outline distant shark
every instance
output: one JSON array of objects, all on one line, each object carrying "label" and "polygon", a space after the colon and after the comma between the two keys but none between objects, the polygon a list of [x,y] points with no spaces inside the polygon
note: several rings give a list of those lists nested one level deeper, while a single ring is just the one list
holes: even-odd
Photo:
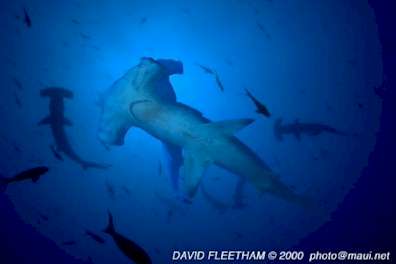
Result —
[{"label": "distant shark", "polygon": [[64,116],[64,98],[72,99],[74,94],[70,91],[63,88],[53,87],[49,87],[51,88],[42,89],[40,93],[41,97],[49,97],[50,101],[49,108],[50,112],[49,116],[40,121],[38,125],[49,125],[52,131],[55,142],[56,147],[56,151],[64,154],[72,160],[80,165],[84,169],[93,168],[102,169],[106,169],[110,166],[106,165],[97,163],[84,160],[78,156],[72,147],[67,137],[65,130],[65,126],[71,126],[73,123]]},{"label": "distant shark", "polygon": [[141,59],[140,63],[129,70],[108,89],[102,96],[101,103],[102,114],[98,137],[101,142],[106,145],[122,145],[127,131],[133,126],[140,128],[161,141],[183,149],[183,162],[179,171],[185,200],[190,201],[196,194],[203,175],[209,165],[214,164],[223,168],[250,181],[260,192],[270,193],[285,200],[302,205],[307,205],[311,202],[305,197],[298,195],[290,188],[251,150],[233,135],[238,131],[252,123],[253,119],[242,119],[216,122],[212,122],[206,118],[198,111],[184,104],[175,101],[175,94],[169,80],[170,75],[183,73],[183,66],[181,62],[170,60],[155,60],[147,57]]},{"label": "distant shark", "polygon": [[309,136],[317,136],[323,133],[327,133],[346,136],[346,133],[340,131],[334,128],[324,124],[318,123],[301,123],[297,119],[294,123],[286,124],[282,125],[282,119],[278,118],[275,122],[274,127],[274,132],[275,136],[279,141],[283,140],[283,136],[288,134],[294,135],[299,142],[301,139],[301,134],[305,134]]}]

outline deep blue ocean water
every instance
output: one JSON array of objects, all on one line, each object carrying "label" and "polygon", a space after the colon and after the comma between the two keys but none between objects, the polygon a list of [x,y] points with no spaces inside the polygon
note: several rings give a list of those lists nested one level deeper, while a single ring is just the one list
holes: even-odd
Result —
[{"label": "deep blue ocean water", "polygon": [[[102,232],[107,223],[107,210],[113,213],[117,230],[146,249],[155,263],[169,263],[172,250],[215,249],[284,249],[298,245],[301,240],[330,220],[331,216],[358,180],[376,144],[380,123],[382,100],[374,90],[390,79],[384,73],[380,40],[374,10],[365,1],[291,2],[269,1],[144,1],[64,1],[34,1],[21,3],[15,2],[2,4],[1,13],[1,118],[1,174],[8,177],[32,166],[47,165],[51,171],[36,184],[27,182],[10,185],[2,196],[13,204],[19,221],[28,224],[29,230],[19,233],[36,232],[49,240],[49,248],[57,246],[67,254],[81,260],[91,258],[96,263],[129,263],[110,238]],[[199,110],[212,121],[254,117],[254,123],[237,133],[237,137],[247,145],[294,189],[313,198],[320,207],[308,211],[267,194],[260,194],[248,182],[243,188],[243,198],[246,208],[233,209],[233,197],[238,178],[225,170],[211,165],[202,182],[206,191],[218,204],[211,202],[201,190],[190,205],[176,200],[166,164],[167,157],[160,142],[140,129],[133,128],[128,132],[124,145],[106,150],[97,139],[100,115],[97,103],[99,96],[144,56],[181,60],[184,66],[184,73],[170,78],[179,101]],[[48,115],[48,99],[40,97],[40,89],[53,86],[64,87],[74,92],[74,99],[65,99],[65,116],[74,123],[65,130],[75,151],[85,159],[112,165],[108,170],[83,169],[65,156],[62,162],[55,158],[50,147],[54,142],[49,126],[37,126],[38,122]],[[317,136],[302,135],[300,140],[287,134],[281,142],[274,137],[274,122],[281,117],[284,123],[314,122],[327,124],[348,134],[344,136],[325,133]],[[247,88],[272,112],[270,119],[255,113],[255,107],[245,93]],[[203,72],[199,64],[215,69],[224,85],[223,93],[212,76]],[[106,239],[104,246],[84,235],[86,229],[93,230]],[[24,7],[31,18],[31,28],[24,23]],[[75,241],[74,245],[63,245],[69,241]]]}]

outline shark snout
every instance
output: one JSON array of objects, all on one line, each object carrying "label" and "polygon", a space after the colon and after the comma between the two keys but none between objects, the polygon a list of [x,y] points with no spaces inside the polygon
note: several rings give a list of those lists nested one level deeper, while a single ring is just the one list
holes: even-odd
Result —
[{"label": "shark snout", "polygon": [[117,119],[113,119],[106,121],[102,121],[98,131],[98,138],[101,143],[106,146],[117,145],[115,146],[120,146],[124,144],[124,139],[127,132],[131,125],[130,123],[122,120],[123,119],[115,118]]},{"label": "shark snout", "polygon": [[116,131],[106,128],[101,128],[100,130],[99,128],[98,137],[99,141],[105,146],[116,145],[116,146],[120,146],[124,144],[124,138],[119,136],[116,132]]}]

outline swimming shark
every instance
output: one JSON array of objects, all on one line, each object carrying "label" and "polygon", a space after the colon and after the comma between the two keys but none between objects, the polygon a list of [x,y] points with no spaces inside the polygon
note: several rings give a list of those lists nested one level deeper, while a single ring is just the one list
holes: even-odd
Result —
[{"label": "swimming shark", "polygon": [[180,61],[166,60],[155,60],[151,58],[143,57],[137,66],[131,68],[102,95],[101,104],[101,117],[98,135],[99,140],[106,145],[123,145],[126,133],[132,127],[138,127],[161,141],[181,148],[183,160],[179,170],[182,190],[184,200],[191,202],[197,192],[200,183],[206,169],[213,164],[221,167],[235,174],[245,178],[257,188],[260,192],[269,193],[288,201],[303,205],[309,204],[309,199],[296,193],[284,183],[276,173],[248,147],[235,136],[237,132],[252,123],[253,119],[242,119],[213,122],[206,118],[197,110],[174,99],[174,91],[169,79],[170,75],[183,73],[183,65]]},{"label": "swimming shark", "polygon": [[5,191],[6,190],[8,185],[12,183],[22,182],[27,180],[31,180],[32,182],[37,183],[41,176],[49,171],[49,168],[45,166],[40,166],[38,167],[30,168],[30,169],[20,172],[14,176],[12,177],[6,178],[1,175],[0,176],[0,193]]},{"label": "swimming shark", "polygon": [[70,99],[73,98],[73,93],[66,89],[58,87],[49,87],[41,90],[40,95],[43,97],[49,97],[50,99],[49,108],[50,112],[49,116],[43,119],[39,123],[39,125],[49,125],[52,131],[55,142],[56,147],[56,151],[64,154],[77,163],[84,169],[93,168],[102,169],[106,169],[110,166],[106,165],[97,163],[84,160],[78,156],[76,152],[73,149],[66,135],[65,126],[72,126],[72,122],[64,116],[64,99],[66,98]]},{"label": "swimming shark", "polygon": [[278,118],[274,124],[274,133],[277,140],[282,141],[284,135],[289,134],[294,135],[299,142],[301,139],[301,134],[305,134],[309,136],[317,136],[323,133],[329,133],[339,135],[346,135],[346,133],[340,131],[330,126],[324,124],[318,123],[303,123],[297,120],[293,123],[287,124],[282,125],[282,119]]}]

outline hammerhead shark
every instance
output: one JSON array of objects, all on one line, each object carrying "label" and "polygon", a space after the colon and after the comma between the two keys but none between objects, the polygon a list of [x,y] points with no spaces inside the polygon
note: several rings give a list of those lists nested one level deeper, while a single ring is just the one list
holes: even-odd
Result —
[{"label": "hammerhead shark", "polygon": [[253,119],[242,119],[212,122],[195,109],[175,100],[173,88],[169,80],[170,75],[183,73],[183,66],[180,61],[168,60],[156,60],[146,57],[141,59],[138,65],[130,69],[119,79],[102,95],[101,104],[102,112],[98,137],[101,142],[106,145],[123,145],[126,132],[132,127],[138,127],[161,141],[181,148],[183,160],[179,170],[181,187],[183,192],[183,200],[192,201],[197,191],[204,173],[210,164],[214,164],[246,179],[256,187],[258,191],[271,194],[296,204],[309,205],[310,201],[307,197],[297,194],[290,188],[249,148],[233,134],[252,123]]},{"label": "hammerhead shark", "polygon": [[324,124],[318,123],[301,123],[298,119],[294,123],[282,125],[282,119],[278,118],[275,122],[274,127],[274,133],[277,140],[282,141],[284,135],[289,134],[294,135],[299,142],[301,139],[301,134],[305,134],[309,136],[317,136],[323,133],[327,133],[339,135],[346,135],[346,133],[340,131],[330,126]]},{"label": "hammerhead shark", "polygon": [[56,147],[56,151],[62,153],[67,156],[72,160],[77,163],[84,169],[93,168],[102,169],[106,169],[110,166],[106,165],[97,163],[84,160],[78,156],[76,152],[73,149],[66,135],[65,126],[72,126],[72,122],[64,116],[64,98],[73,99],[73,93],[67,89],[56,87],[49,87],[41,90],[40,95],[43,97],[49,97],[50,101],[49,105],[50,115],[39,122],[39,125],[49,125],[52,131],[55,142]]}]

